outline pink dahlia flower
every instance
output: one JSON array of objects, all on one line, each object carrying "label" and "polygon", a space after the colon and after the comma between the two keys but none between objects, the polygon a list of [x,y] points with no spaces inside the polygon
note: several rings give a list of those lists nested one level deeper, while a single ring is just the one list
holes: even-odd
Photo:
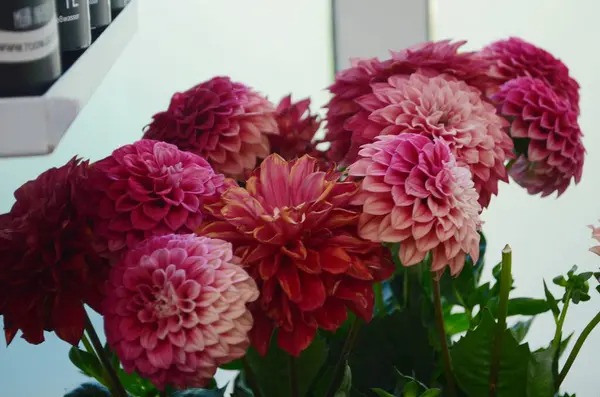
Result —
[{"label": "pink dahlia flower", "polygon": [[268,100],[241,83],[232,82],[229,77],[215,77],[184,92],[175,94],[172,98],[168,110],[156,114],[145,132],[144,138],[168,142],[176,145],[179,149],[192,152],[206,158],[216,171],[232,177],[238,177],[246,171],[251,171],[256,167],[257,159],[266,157],[270,152],[268,134],[278,134],[277,125],[274,115],[275,108]]},{"label": "pink dahlia flower", "polygon": [[356,100],[362,109],[346,126],[353,131],[352,146],[358,148],[380,135],[396,135],[404,133],[414,133],[423,135],[432,139],[438,138],[447,142],[454,154],[459,165],[469,166],[482,207],[488,207],[492,195],[497,194],[499,181],[508,181],[504,162],[512,156],[513,144],[505,129],[508,123],[501,117],[497,115],[495,107],[482,99],[480,91],[448,75],[438,75],[431,77],[419,73],[409,75],[394,75],[385,82],[372,84],[373,92]]},{"label": "pink dahlia flower", "polygon": [[432,251],[432,272],[443,272],[447,264],[452,275],[460,274],[467,254],[477,261],[479,254],[479,238],[478,229],[481,223],[479,216],[481,209],[469,169],[458,165],[449,145],[441,139],[432,140],[421,135],[409,134],[378,136],[375,142],[364,146],[359,153],[360,159],[349,167],[350,176],[362,177],[361,192],[356,201],[363,206],[359,224],[359,236],[375,242],[401,242],[399,256],[403,266],[411,266],[423,260],[428,252]]},{"label": "pink dahlia flower", "polygon": [[338,173],[321,171],[317,160],[308,156],[289,162],[275,154],[266,158],[246,183],[246,188],[230,188],[221,196],[221,201],[209,207],[218,221],[203,224],[198,233],[209,237],[222,238],[232,242],[235,254],[241,258],[241,264],[257,282],[262,296],[250,306],[256,323],[251,333],[251,342],[262,355],[266,354],[275,328],[279,347],[296,357],[311,344],[318,328],[334,332],[345,322],[349,309],[367,322],[372,318],[374,298],[372,287],[374,283],[390,277],[394,270],[387,250],[379,244],[363,240],[356,235],[360,208],[350,203],[358,192],[358,182],[340,182]]},{"label": "pink dahlia flower", "polygon": [[271,146],[271,152],[278,154],[287,160],[291,160],[295,158],[301,157],[306,154],[311,154],[317,151],[313,139],[320,126],[320,121],[316,115],[311,114],[309,106],[311,102],[309,98],[293,103],[290,94],[281,100],[276,110],[276,118],[279,131],[279,135],[269,135],[269,139]]},{"label": "pink dahlia flower", "polygon": [[190,233],[202,223],[204,205],[215,201],[218,197],[232,182],[225,179],[223,175],[215,173],[205,159],[192,153],[180,151],[176,146],[167,143],[150,140],[141,140],[136,143],[124,146],[114,151],[112,155],[98,162],[93,165],[96,175],[92,188],[97,190],[101,196],[98,210],[94,217],[94,231],[99,241],[99,250],[110,256],[118,256],[124,249],[132,247],[151,236],[174,233]]},{"label": "pink dahlia flower", "polygon": [[[596,241],[600,242],[600,227],[594,227],[593,225],[589,225],[590,229],[592,229],[592,236]],[[591,249],[590,250],[590,251],[598,255],[600,255],[600,245],[589,248]]]},{"label": "pink dahlia flower", "polygon": [[334,161],[350,164],[356,159],[359,146],[350,146],[352,133],[348,126],[349,120],[362,109],[356,101],[360,97],[372,92],[371,83],[385,82],[392,75],[409,75],[419,70],[430,75],[443,73],[451,75],[484,92],[492,87],[497,83],[486,74],[490,65],[490,61],[482,58],[473,52],[459,52],[459,48],[464,45],[464,41],[453,43],[445,39],[444,41],[428,42],[397,52],[392,52],[392,59],[381,61],[375,58],[353,60],[351,68],[339,72],[336,76],[336,81],[328,88],[333,95],[328,105],[327,122],[327,132],[325,140],[331,142],[330,157]]},{"label": "pink dahlia flower", "polygon": [[491,98],[497,102],[500,113],[511,121],[510,133],[514,141],[518,157],[509,172],[513,179],[531,194],[550,195],[557,190],[559,196],[567,189],[572,178],[578,183],[581,179],[585,154],[582,139],[582,133],[577,122],[577,112],[568,104],[568,99],[559,97],[550,86],[538,79],[526,77],[512,80],[503,85],[500,90]]},{"label": "pink dahlia flower", "polygon": [[258,291],[254,282],[244,270],[236,264],[238,259],[232,256],[231,244],[223,241],[190,235],[166,235],[151,238],[129,251],[119,263],[112,268],[103,305],[105,312],[105,331],[109,345],[116,350],[126,372],[135,372],[148,379],[162,391],[167,384],[182,389],[192,387],[204,387],[215,374],[217,367],[244,356],[249,343],[248,333],[254,323],[246,304],[258,298]]},{"label": "pink dahlia flower", "polygon": [[493,62],[488,74],[503,83],[518,77],[530,77],[540,79],[554,89],[559,96],[567,99],[567,102],[578,115],[579,111],[579,84],[569,74],[568,69],[563,62],[556,58],[550,53],[519,38],[513,37],[506,40],[494,42],[482,50],[482,55]]}]

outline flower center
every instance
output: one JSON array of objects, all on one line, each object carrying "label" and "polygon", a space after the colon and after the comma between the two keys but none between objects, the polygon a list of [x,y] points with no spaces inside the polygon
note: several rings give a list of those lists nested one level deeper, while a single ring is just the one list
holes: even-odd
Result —
[{"label": "flower center", "polygon": [[154,310],[157,318],[159,319],[173,316],[179,313],[178,300],[177,294],[176,294],[172,285],[169,285],[155,293]]}]

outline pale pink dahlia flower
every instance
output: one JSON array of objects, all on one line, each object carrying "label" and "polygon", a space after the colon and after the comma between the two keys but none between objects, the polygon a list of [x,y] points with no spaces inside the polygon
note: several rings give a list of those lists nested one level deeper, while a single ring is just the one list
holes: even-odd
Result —
[{"label": "pale pink dahlia flower", "polygon": [[359,153],[360,159],[349,167],[349,175],[362,178],[361,192],[356,201],[364,206],[359,223],[359,236],[375,242],[401,242],[399,256],[403,266],[411,266],[423,260],[428,252],[432,251],[431,271],[442,272],[448,264],[452,275],[460,274],[467,254],[477,261],[479,254],[479,238],[478,229],[481,223],[479,216],[481,209],[469,169],[458,165],[449,145],[441,139],[432,140],[421,135],[409,134],[378,136],[375,142],[364,146]]},{"label": "pale pink dahlia flower", "polygon": [[205,204],[213,203],[218,197],[233,182],[225,179],[223,175],[215,173],[206,160],[197,155],[179,150],[176,146],[167,143],[150,140],[141,140],[132,144],[126,145],[114,151],[110,156],[92,165],[95,176],[91,180],[90,188],[98,191],[99,207],[90,209],[94,214],[93,219],[94,233],[98,241],[98,250],[106,256],[117,257],[127,248],[131,248],[141,241],[153,235],[176,233],[191,233],[199,226],[203,219],[203,209]]},{"label": "pale pink dahlia flower", "polygon": [[394,75],[385,82],[372,84],[373,93],[360,97],[356,102],[363,108],[346,126],[353,131],[352,146],[358,148],[380,135],[396,135],[406,133],[416,133],[433,139],[438,138],[448,143],[459,164],[470,168],[481,206],[488,207],[492,195],[497,194],[499,181],[508,181],[504,162],[512,156],[513,143],[504,128],[509,124],[503,118],[497,115],[494,106],[482,99],[480,91],[449,75],[436,75],[432,77],[419,73],[408,75]]},{"label": "pale pink dahlia flower", "polygon": [[244,356],[249,343],[248,333],[254,323],[246,304],[258,298],[258,291],[255,283],[243,269],[237,265],[237,258],[233,257],[231,244],[224,241],[191,235],[166,235],[151,238],[129,251],[119,263],[112,268],[103,305],[105,312],[105,331],[109,345],[116,350],[126,372],[135,372],[148,379],[162,391],[168,385],[183,388],[206,386],[215,373],[218,366]]},{"label": "pale pink dahlia flower", "polygon": [[531,194],[541,193],[542,197],[549,195],[556,191],[559,197],[567,188],[573,178],[577,184],[581,179],[585,154],[585,150],[582,141],[583,135],[577,122],[577,112],[568,104],[568,99],[559,97],[550,86],[538,79],[525,77],[508,81],[492,98],[498,105],[499,112],[511,121],[510,133],[515,143],[515,147],[518,157],[509,172],[514,180]]},{"label": "pale pink dahlia flower", "polygon": [[575,112],[579,114],[579,84],[569,75],[569,71],[565,64],[548,52],[519,38],[512,37],[506,40],[494,42],[482,50],[483,57],[493,61],[489,73],[490,77],[499,80],[501,84],[518,77],[530,77],[540,79],[553,88],[559,96],[566,99]]},{"label": "pale pink dahlia flower", "polygon": [[347,164],[352,163],[357,157],[359,146],[350,147],[352,132],[347,125],[350,119],[360,111],[361,107],[356,103],[356,99],[372,92],[371,83],[384,82],[392,75],[409,75],[420,69],[430,75],[443,73],[451,75],[484,92],[494,86],[496,82],[486,74],[491,62],[472,52],[459,52],[460,47],[466,43],[462,41],[453,43],[448,40],[433,42],[428,42],[397,52],[391,52],[392,59],[381,61],[375,58],[353,60],[350,68],[338,72],[335,82],[328,88],[333,95],[328,105],[327,119],[327,132],[325,140],[331,142],[331,148],[328,153],[331,160]]},{"label": "pale pink dahlia flower", "polygon": [[[592,229],[592,236],[596,241],[600,242],[600,227],[594,227],[593,225],[589,225],[590,229]],[[600,255],[600,244],[596,246],[592,247],[591,246],[590,251],[598,255]]]},{"label": "pale pink dahlia flower", "polygon": [[179,149],[192,152],[206,158],[216,171],[232,177],[240,177],[244,172],[253,170],[256,166],[258,158],[265,158],[270,152],[268,134],[278,134],[274,105],[265,98],[243,84],[231,81],[230,77],[215,77],[184,92],[173,94],[168,110],[156,114],[145,132],[144,138],[164,141],[177,145]]}]

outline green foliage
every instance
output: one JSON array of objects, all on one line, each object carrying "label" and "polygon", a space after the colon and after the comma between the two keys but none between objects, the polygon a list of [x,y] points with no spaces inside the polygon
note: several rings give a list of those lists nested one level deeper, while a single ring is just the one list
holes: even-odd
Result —
[{"label": "green foliage", "polygon": [[[470,331],[450,349],[456,379],[463,391],[470,397],[476,397],[488,395],[491,366],[492,350],[495,334],[496,323],[489,311],[484,309],[481,322],[475,330]],[[500,368],[497,387],[497,397],[524,397],[530,351],[527,345],[519,345],[510,331],[506,330],[503,336],[503,341],[500,359]]]},{"label": "green foliage", "polygon": [[533,318],[524,321],[520,321],[511,327],[511,330],[516,341],[520,343],[524,340],[533,322]]},{"label": "green foliage", "polygon": [[[261,397],[272,397],[291,396],[290,387],[290,363],[291,357],[277,346],[276,340],[273,340],[265,357],[260,356],[253,348],[250,348],[246,356],[246,360],[254,376],[256,383],[261,389]],[[305,396],[310,386],[321,368],[325,363],[327,357],[328,349],[325,341],[318,336],[311,345],[305,350],[301,354],[298,358],[294,358],[299,391],[299,396]]]},{"label": "green foliage", "polygon": [[569,297],[571,301],[576,304],[580,302],[585,302],[590,300],[589,291],[589,285],[588,280],[593,276],[593,272],[585,272],[577,274],[577,266],[573,266],[569,271],[566,278],[562,275],[554,278],[553,282],[557,285],[565,288],[565,293],[562,299],[564,304]]},{"label": "green foliage", "polygon": [[532,353],[529,361],[527,373],[526,396],[529,397],[549,397],[553,396],[555,389],[555,377],[556,375],[553,370],[553,365],[556,354],[555,348],[551,347],[537,351]]},{"label": "green foliage", "polygon": [[214,389],[210,390],[202,389],[188,389],[183,391],[179,391],[172,394],[171,393],[171,397],[224,397],[225,395],[226,388],[220,389]]},{"label": "green foliage", "polygon": [[[73,346],[69,352],[69,358],[72,363],[85,375],[95,379],[103,385],[107,387],[107,385],[104,379],[103,370],[102,366],[95,354],[92,354]],[[93,385],[91,384],[84,384],[87,385]]]}]

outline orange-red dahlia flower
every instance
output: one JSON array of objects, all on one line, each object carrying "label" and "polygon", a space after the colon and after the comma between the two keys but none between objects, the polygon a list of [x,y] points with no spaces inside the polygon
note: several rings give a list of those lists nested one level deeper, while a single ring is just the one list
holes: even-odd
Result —
[{"label": "orange-red dahlia flower", "polygon": [[87,192],[82,188],[88,176],[88,163],[74,158],[61,168],[53,168],[41,174],[37,179],[27,182],[15,192],[16,201],[9,213],[0,216],[0,315],[4,317],[4,326],[8,345],[20,329],[23,333],[22,337],[31,344],[38,344],[44,341],[44,331],[54,331],[58,337],[74,345],[78,344],[83,333],[85,322],[84,302],[100,313],[104,284],[110,266],[95,253],[86,219],[80,208],[81,201],[88,201]]},{"label": "orange-red dahlia flower", "polygon": [[365,241],[356,235],[360,208],[350,204],[358,192],[358,182],[339,182],[337,173],[320,171],[318,161],[308,156],[289,162],[276,155],[270,155],[246,182],[246,188],[232,187],[223,194],[220,202],[209,207],[218,221],[204,224],[198,233],[211,237],[224,239],[233,243],[235,254],[241,258],[241,264],[257,282],[261,296],[251,307],[255,325],[251,333],[251,341],[260,353],[266,353],[274,329],[278,329],[278,345],[292,355],[299,355],[312,341],[318,328],[333,331],[339,328],[346,319],[348,309],[367,321],[371,319],[373,308],[373,283],[388,278],[394,270],[387,251],[380,244]]},{"label": "orange-red dahlia flower", "polygon": [[231,81],[229,77],[215,77],[184,92],[173,94],[168,110],[155,114],[152,122],[146,129],[144,138],[168,142],[177,145],[179,149],[192,152],[207,159],[215,171],[233,177],[238,177],[255,168],[258,158],[265,158],[270,152],[267,134],[277,134],[277,124],[274,116],[275,108],[268,100],[243,84]]}]

